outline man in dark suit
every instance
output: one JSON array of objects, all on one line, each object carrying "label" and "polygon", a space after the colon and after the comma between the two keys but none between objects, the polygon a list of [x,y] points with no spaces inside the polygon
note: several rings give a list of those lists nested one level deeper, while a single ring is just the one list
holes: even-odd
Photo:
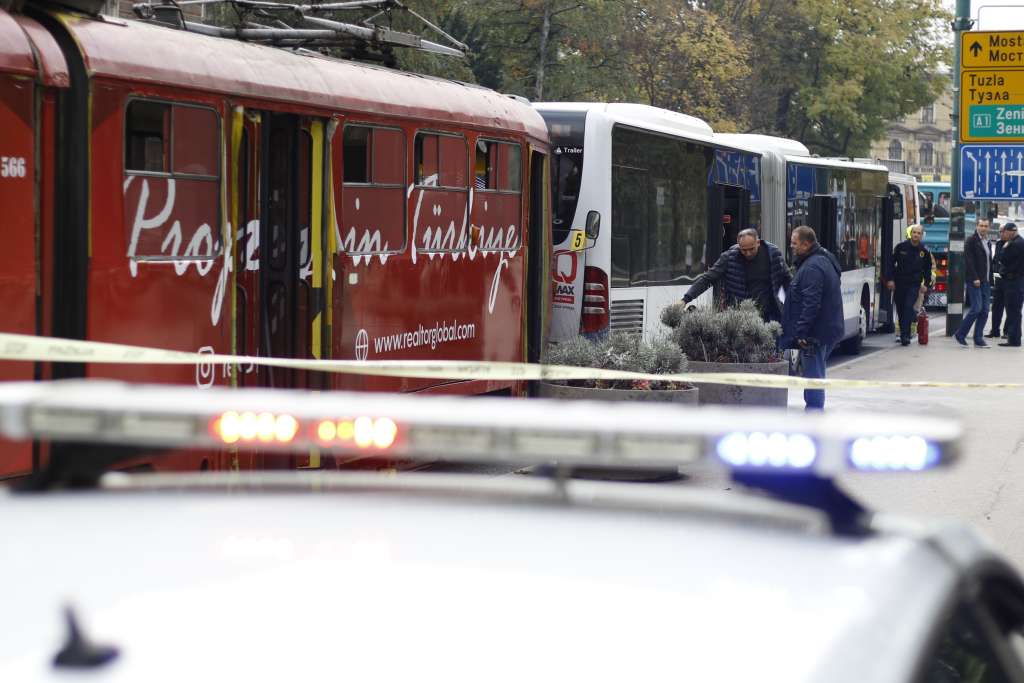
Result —
[{"label": "man in dark suit", "polygon": [[1018,234],[1016,225],[1008,222],[1005,227],[1009,235],[1002,253],[1000,272],[1002,285],[1004,289],[1004,296],[1006,319],[1005,331],[1007,336],[1007,341],[998,345],[1008,347],[1021,347],[1021,329],[1022,307],[1024,303],[1024,239]]},{"label": "man in dark suit", "polygon": [[1001,278],[999,271],[1001,263],[1002,252],[1006,244],[1008,232],[1005,230],[1005,226],[999,226],[999,238],[992,248],[991,289],[992,293],[991,310],[991,327],[989,333],[984,336],[988,338],[999,338],[1001,334],[1001,329],[1004,307],[1004,299]]},{"label": "man in dark suit", "polygon": [[966,297],[968,308],[954,337],[959,346],[968,347],[966,337],[973,325],[974,346],[978,348],[988,348],[988,344],[984,341],[983,334],[989,311],[991,292],[990,286],[991,258],[988,249],[987,235],[990,225],[989,218],[979,217],[976,223],[976,231],[967,238],[964,246],[965,280]]}]

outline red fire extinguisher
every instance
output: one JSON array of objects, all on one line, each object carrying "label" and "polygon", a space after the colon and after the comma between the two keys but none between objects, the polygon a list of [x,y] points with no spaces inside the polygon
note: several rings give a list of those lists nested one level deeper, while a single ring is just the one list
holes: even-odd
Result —
[{"label": "red fire extinguisher", "polygon": [[928,345],[929,332],[928,328],[929,322],[927,314],[923,306],[917,315],[917,331],[919,344],[924,345]]}]

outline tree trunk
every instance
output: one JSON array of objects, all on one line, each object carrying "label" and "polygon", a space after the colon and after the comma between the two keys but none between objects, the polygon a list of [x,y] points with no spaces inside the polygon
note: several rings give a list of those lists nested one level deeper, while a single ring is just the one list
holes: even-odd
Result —
[{"label": "tree trunk", "polygon": [[552,6],[552,2],[548,2],[544,5],[542,22],[539,41],[538,56],[538,61],[535,78],[534,101],[543,101],[543,96],[546,64],[548,44],[551,28]]}]

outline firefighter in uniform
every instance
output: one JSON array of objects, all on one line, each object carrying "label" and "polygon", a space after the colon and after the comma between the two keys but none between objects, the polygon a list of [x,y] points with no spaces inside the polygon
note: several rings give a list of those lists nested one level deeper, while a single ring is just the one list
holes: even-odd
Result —
[{"label": "firefighter in uniform", "polygon": [[916,316],[915,305],[919,294],[925,293],[932,284],[932,257],[923,244],[923,229],[921,225],[916,224],[909,227],[910,238],[898,244],[893,251],[893,279],[886,284],[889,289],[894,291],[894,303],[899,317],[900,343],[906,347],[910,342],[911,324]]}]

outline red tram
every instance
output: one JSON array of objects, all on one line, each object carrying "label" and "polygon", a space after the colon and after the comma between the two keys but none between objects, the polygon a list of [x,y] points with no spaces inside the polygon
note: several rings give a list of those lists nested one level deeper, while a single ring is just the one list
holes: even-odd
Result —
[{"label": "red tram", "polygon": [[[527,104],[484,88],[130,21],[29,7],[26,13],[0,13],[0,189],[5,245],[0,254],[0,330],[193,351],[313,359],[457,359],[520,361],[538,359],[547,324],[550,245],[547,132],[542,118]],[[280,369],[3,363],[2,379],[90,376],[159,382],[470,393],[523,393],[526,387],[516,382],[443,382],[329,375]],[[0,464],[0,477],[31,470],[32,452]]]}]

